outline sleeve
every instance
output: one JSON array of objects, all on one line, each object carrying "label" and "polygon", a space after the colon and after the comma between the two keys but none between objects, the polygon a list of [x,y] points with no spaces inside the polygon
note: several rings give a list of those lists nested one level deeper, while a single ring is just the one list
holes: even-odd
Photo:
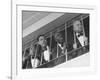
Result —
[{"label": "sleeve", "polygon": [[36,46],[35,44],[35,57],[40,60],[41,60],[41,46],[37,44]]}]

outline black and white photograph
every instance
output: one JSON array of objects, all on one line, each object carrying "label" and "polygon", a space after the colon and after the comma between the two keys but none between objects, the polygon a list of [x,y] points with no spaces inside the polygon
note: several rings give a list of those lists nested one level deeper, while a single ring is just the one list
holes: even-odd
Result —
[{"label": "black and white photograph", "polygon": [[[32,69],[45,68],[49,68],[49,69],[58,67],[61,68],[69,66],[70,65],[66,63],[68,62],[76,60],[79,58],[81,59],[77,60],[81,62],[80,66],[89,66],[89,57],[84,58],[85,61],[81,60],[82,57],[81,56],[89,55],[89,47],[90,39],[89,35],[90,21],[90,14],[88,13],[79,13],[61,12],[56,12],[40,11],[36,11],[22,10],[22,48],[22,69]],[[73,65],[69,67],[74,67]],[[77,64],[79,64],[78,62]]]},{"label": "black and white photograph", "polygon": [[12,26],[15,26],[13,27],[12,28],[12,75],[13,79],[19,78],[20,79],[27,79],[32,78],[30,79],[39,78],[45,78],[61,76],[76,75],[85,75],[89,73],[92,73],[92,71],[95,71],[96,48],[93,47],[96,47],[94,38],[96,31],[94,26],[96,26],[95,22],[96,14],[95,8],[86,6],[82,7],[83,6],[76,7],[78,6],[64,5],[55,5],[51,4],[41,5],[35,5],[35,3],[24,4],[20,3],[21,4],[13,5],[13,9]]}]

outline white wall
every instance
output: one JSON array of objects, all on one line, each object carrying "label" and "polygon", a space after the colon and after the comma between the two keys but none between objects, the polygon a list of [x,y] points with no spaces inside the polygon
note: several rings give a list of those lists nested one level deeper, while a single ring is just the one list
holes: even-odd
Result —
[{"label": "white wall", "polygon": [[[0,53],[1,54],[0,61],[0,80],[8,80],[8,76],[10,75],[10,63],[11,65],[10,61],[11,57],[10,55],[11,51],[10,52],[11,48],[11,15],[10,17],[11,13],[10,14],[11,6],[10,8],[11,4],[11,1],[9,0],[1,0],[0,3],[0,29],[1,27],[0,32],[0,37],[1,35],[0,39],[1,37],[0,42],[0,50],[1,48]],[[100,12],[100,0],[24,0],[26,1],[43,2],[58,4],[56,3],[65,4],[73,4],[77,5],[75,4],[84,5],[96,5],[98,9],[98,21],[97,34],[100,34],[99,31],[100,33],[99,29],[100,31],[100,14],[99,16]],[[74,79],[79,80],[99,80],[100,78],[99,79],[100,71],[100,54],[98,54],[98,70],[99,72],[97,74],[81,76],[75,76],[59,77],[58,78],[56,77],[52,79],[57,80],[55,79],[59,80],[76,80]],[[100,41],[100,39],[99,35],[97,35],[98,37],[98,41]],[[52,78],[48,79],[48,80],[52,80],[50,79]],[[100,42],[97,43],[100,44]],[[99,49],[99,44],[98,47]],[[100,52],[99,50],[98,53]],[[41,78],[40,80],[42,80]]]}]

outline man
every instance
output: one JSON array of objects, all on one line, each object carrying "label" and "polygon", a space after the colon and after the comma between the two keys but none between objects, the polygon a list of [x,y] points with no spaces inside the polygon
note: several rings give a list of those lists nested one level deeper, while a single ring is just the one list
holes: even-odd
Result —
[{"label": "man", "polygon": [[[54,38],[56,42],[56,44],[52,51],[52,58],[54,59],[58,58],[63,55],[67,54],[67,46],[64,39],[63,35],[59,32],[56,32],[54,36]],[[63,58],[63,60],[61,59],[60,61],[59,59],[53,64],[55,65],[61,63],[61,62],[66,60],[66,58]]]},{"label": "man", "polygon": [[50,61],[50,58],[51,52],[49,48],[49,46],[47,46],[47,42],[44,35],[40,35],[37,37],[37,41],[38,41],[36,45],[34,46],[35,48],[35,55],[34,59],[36,62],[35,61],[36,65],[35,67],[39,66],[40,65]]},{"label": "man", "polygon": [[[83,54],[83,52],[88,48],[85,47],[84,46],[88,45],[89,40],[88,42],[88,37],[86,36],[85,29],[81,21],[80,20],[77,20],[73,21],[73,38],[72,39],[70,38],[72,42],[71,42],[70,42],[72,46],[72,50],[77,50],[73,52],[68,55],[68,57],[71,56],[69,57],[74,58],[82,54]],[[78,50],[78,48],[79,48],[83,47],[85,48],[83,48]],[[72,41],[72,40],[73,40],[74,41]]]},{"label": "man", "polygon": [[39,62],[38,57],[37,59],[35,55],[36,53],[36,45],[31,44],[30,51],[31,56],[31,60],[32,68],[36,68],[39,64]]},{"label": "man", "polygon": [[76,48],[82,47],[88,44],[88,39],[85,35],[84,28],[81,21],[79,20],[77,20],[73,22],[73,28],[74,36],[74,40],[73,49],[78,49]]},{"label": "man", "polygon": [[26,49],[22,56],[22,68],[24,69],[28,68],[32,68],[31,59],[31,55],[33,54],[30,54],[30,50],[28,49]]},{"label": "man", "polygon": [[54,36],[54,38],[57,44],[55,46],[53,50],[54,53],[55,51],[56,55],[53,57],[56,58],[60,56],[65,54],[66,48],[67,47],[64,39],[62,34],[60,32],[56,32]]}]

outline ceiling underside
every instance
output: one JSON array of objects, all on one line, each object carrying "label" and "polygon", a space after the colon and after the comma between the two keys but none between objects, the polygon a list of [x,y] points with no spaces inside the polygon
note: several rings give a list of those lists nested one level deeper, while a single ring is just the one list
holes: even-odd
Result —
[{"label": "ceiling underside", "polygon": [[30,11],[23,11],[22,14],[22,20],[23,30],[31,25],[35,23],[41,19],[45,17],[51,13],[49,12],[44,12]]}]

